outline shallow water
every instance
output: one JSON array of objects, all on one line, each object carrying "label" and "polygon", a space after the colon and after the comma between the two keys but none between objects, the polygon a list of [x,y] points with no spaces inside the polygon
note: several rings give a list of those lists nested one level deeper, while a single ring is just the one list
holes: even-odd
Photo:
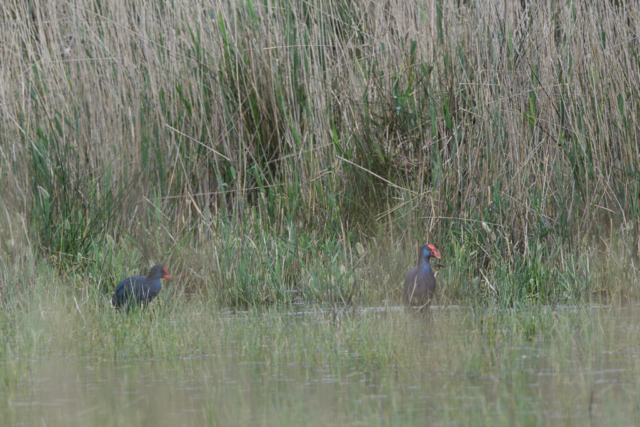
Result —
[{"label": "shallow water", "polygon": [[[429,316],[411,316],[398,307],[371,307],[316,328],[316,332],[339,337],[351,322],[361,322],[374,315],[382,328],[391,321],[390,329],[380,329],[384,336],[372,335],[374,341],[383,341],[394,327],[399,335],[416,327],[427,345],[407,342],[407,351],[386,357],[381,354],[363,355],[364,350],[379,353],[386,347],[347,347],[334,358],[299,358],[295,344],[278,345],[267,340],[259,352],[247,334],[247,324],[283,321],[289,328],[305,330],[313,322],[331,318],[331,310],[315,307],[305,307],[261,317],[245,313],[221,314],[221,328],[225,330],[224,338],[207,353],[198,351],[179,357],[131,358],[89,353],[82,356],[64,351],[30,360],[13,360],[8,356],[2,363],[5,372],[0,413],[1,425],[120,425],[127,426],[222,425],[351,425],[533,425],[638,424],[640,355],[639,309],[574,308],[546,309],[544,323],[536,311],[511,314],[486,332],[495,313],[482,313],[480,320],[470,318],[470,308],[433,308]],[[425,354],[415,356],[412,352],[419,349]],[[533,329],[548,329],[527,335]],[[560,336],[553,328],[562,329]]]}]

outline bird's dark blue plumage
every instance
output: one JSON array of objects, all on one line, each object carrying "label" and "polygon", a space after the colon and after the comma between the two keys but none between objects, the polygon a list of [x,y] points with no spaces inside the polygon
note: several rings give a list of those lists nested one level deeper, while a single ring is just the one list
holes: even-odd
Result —
[{"label": "bird's dark blue plumage", "polygon": [[440,254],[433,245],[425,245],[420,250],[418,256],[418,265],[408,271],[405,277],[403,297],[404,301],[407,306],[417,305],[422,306],[428,304],[433,297],[436,287],[436,281],[435,276],[430,264],[430,257],[440,259]]},{"label": "bird's dark blue plumage", "polygon": [[147,305],[158,295],[162,288],[160,280],[164,278],[169,282],[172,280],[167,270],[163,265],[157,264],[152,267],[147,276],[142,276],[138,275],[127,277],[119,283],[112,297],[112,305],[118,309],[127,306],[135,305],[139,306],[142,304]]}]

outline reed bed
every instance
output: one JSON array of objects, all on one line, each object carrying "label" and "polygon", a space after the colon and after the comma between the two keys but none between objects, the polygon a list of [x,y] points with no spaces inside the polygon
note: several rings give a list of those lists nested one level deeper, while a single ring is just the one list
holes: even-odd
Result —
[{"label": "reed bed", "polygon": [[[95,425],[347,425],[533,425],[638,424],[638,314],[634,304],[640,296],[639,20],[640,2],[566,2],[438,0],[370,2],[359,0],[173,0],[79,0],[72,2],[5,0],[0,7],[0,390],[7,397],[0,405],[0,424]],[[427,314],[406,312],[399,307],[402,277],[415,262],[417,248],[428,242],[439,248],[437,300]],[[143,271],[156,262],[166,264],[174,280],[147,309],[123,314],[109,308],[109,297],[120,279]]]},{"label": "reed bed", "polygon": [[214,293],[222,304],[243,306],[301,299],[324,301],[380,300],[397,297],[397,285],[422,241],[434,242],[448,256],[440,275],[444,300],[562,303],[603,296],[635,296],[640,236],[638,117],[638,3],[446,1],[393,2],[335,1],[99,1],[58,2],[7,0],[0,10],[0,197],[0,285],[6,286],[14,269],[51,267],[59,273],[76,274],[108,293],[121,275],[163,259],[189,293]]}]

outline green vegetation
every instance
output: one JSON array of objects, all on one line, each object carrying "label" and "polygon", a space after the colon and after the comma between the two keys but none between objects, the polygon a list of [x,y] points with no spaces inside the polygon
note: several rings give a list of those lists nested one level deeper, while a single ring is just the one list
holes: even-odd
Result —
[{"label": "green vegetation", "polygon": [[[397,284],[423,241],[435,243],[446,256],[442,280],[445,297],[452,301],[498,299],[501,305],[574,303],[598,296],[636,295],[640,201],[638,135],[638,66],[633,7],[559,2],[540,4],[527,2],[487,9],[474,2],[431,2],[403,5],[293,0],[273,3],[246,1],[181,5],[154,0],[68,4],[12,1],[0,17],[3,40],[0,145],[0,192],[3,200],[0,257],[11,260],[29,252],[61,273],[80,272],[108,293],[118,277],[161,260],[190,292],[213,294],[222,305],[246,306],[295,300],[375,302],[396,295]],[[605,271],[612,262],[621,280],[607,280]]]},{"label": "green vegetation", "polygon": [[[638,333],[635,311],[625,312],[640,297],[640,72],[636,23],[640,5],[617,2],[482,2],[470,1],[366,2],[355,0],[196,1],[120,0],[61,2],[10,0],[0,7],[0,354],[0,388],[11,398],[0,409],[1,424],[96,424],[123,425],[174,424],[148,411],[171,412],[163,401],[138,405],[142,387],[157,387],[166,401],[189,394],[190,382],[208,396],[200,404],[177,399],[193,410],[191,424],[231,424],[425,424],[547,425],[564,415],[568,424],[603,418],[637,425],[637,368],[633,356]],[[426,319],[391,310],[382,314],[365,308],[399,305],[402,279],[426,241],[439,248],[437,308]],[[156,261],[167,266],[174,280],[148,310],[124,316],[109,309],[108,298],[120,279],[144,271]],[[78,401],[73,420],[65,410],[19,409],[15,402],[50,401],[38,382],[59,371],[94,378],[55,391]]]},{"label": "green vegetation", "polygon": [[0,405],[0,419],[5,425],[46,423],[50,425],[227,425],[231,424],[296,425],[341,425],[359,422],[372,425],[491,425],[585,425],[635,425],[640,419],[637,409],[640,388],[636,355],[640,338],[640,315],[637,309],[602,307],[537,308],[528,310],[491,310],[467,308],[433,309],[428,317],[398,311],[323,309],[318,306],[298,306],[294,309],[253,308],[246,312],[225,312],[200,299],[171,298],[170,292],[161,294],[150,310],[126,315],[105,309],[106,297],[84,297],[80,289],[72,297],[56,278],[44,279],[30,296],[10,295],[2,310],[3,343],[0,376],[4,399]]}]

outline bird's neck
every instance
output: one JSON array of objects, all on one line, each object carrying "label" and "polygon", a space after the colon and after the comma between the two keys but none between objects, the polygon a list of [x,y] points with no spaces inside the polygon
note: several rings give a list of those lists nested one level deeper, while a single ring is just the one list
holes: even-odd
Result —
[{"label": "bird's neck", "polygon": [[420,263],[419,267],[423,269],[430,270],[431,268],[429,259],[428,258],[426,259],[422,259],[420,262]]}]

